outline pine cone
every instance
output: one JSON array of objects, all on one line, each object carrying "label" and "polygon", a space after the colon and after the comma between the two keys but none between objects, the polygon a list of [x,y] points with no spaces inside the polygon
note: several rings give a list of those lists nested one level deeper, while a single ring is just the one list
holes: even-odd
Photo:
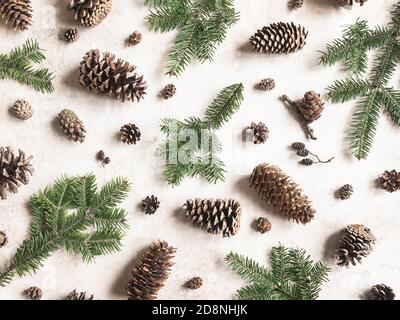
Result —
[{"label": "pine cone", "polygon": [[14,104],[13,109],[14,115],[18,118],[22,120],[26,120],[32,117],[33,115],[33,110],[31,106],[27,101],[23,100],[17,100]]},{"label": "pine cone", "polygon": [[154,214],[159,207],[160,207],[160,203],[158,200],[158,198],[153,195],[151,196],[147,196],[143,201],[142,199],[141,206],[142,210],[145,214],[149,214],[150,215]]},{"label": "pine cone", "polygon": [[25,185],[29,184],[29,177],[33,174],[34,170],[31,164],[32,156],[28,157],[26,155],[23,151],[19,150],[18,156],[14,154],[10,147],[5,148],[1,147],[0,150],[0,199],[5,200],[7,199],[7,193],[17,193],[19,187],[21,183]]},{"label": "pine cone", "polygon": [[318,119],[321,115],[321,114],[324,109],[324,103],[320,95],[321,94],[318,94],[313,91],[310,91],[305,94],[303,99],[298,104],[298,108],[307,123],[309,124],[313,122]]},{"label": "pine cone", "polygon": [[378,178],[378,182],[381,188],[391,193],[399,190],[400,188],[400,173],[393,169],[394,170],[388,171],[387,170]]},{"label": "pine cone", "polygon": [[136,144],[138,140],[139,141],[140,141],[141,133],[138,127],[134,124],[129,123],[121,127],[120,131],[121,135],[121,141],[128,144]]},{"label": "pine cone", "polygon": [[258,89],[264,91],[270,91],[274,89],[275,87],[275,83],[274,79],[270,78],[268,78],[261,80],[261,81],[257,86]]},{"label": "pine cone", "polygon": [[157,298],[158,291],[163,287],[165,282],[168,278],[172,267],[174,264],[172,261],[176,249],[164,241],[156,241],[146,251],[139,261],[137,265],[132,271],[126,283],[126,290],[129,300],[153,300]]},{"label": "pine cone", "polygon": [[254,122],[252,122],[250,127],[248,128],[252,130],[253,134],[253,140],[254,144],[263,144],[267,141],[268,137],[269,131],[267,127],[264,123],[261,122],[257,124]]},{"label": "pine cone", "polygon": [[300,9],[303,5],[304,4],[304,0],[290,0],[289,3],[289,7],[294,10]]},{"label": "pine cone", "polygon": [[256,32],[250,39],[250,41],[255,51],[270,54],[283,53],[285,54],[297,52],[304,47],[308,33],[303,26],[297,26],[293,23],[286,23],[280,22],[278,23],[274,23],[264,27]]},{"label": "pine cone", "polygon": [[74,10],[74,16],[76,21],[80,21],[82,25],[89,27],[95,26],[102,22],[108,15],[112,8],[112,0],[71,0],[69,6],[69,10]]},{"label": "pine cone", "polygon": [[202,278],[198,277],[193,277],[193,278],[187,281],[184,286],[188,289],[192,289],[193,290],[199,289],[203,284],[203,282]]},{"label": "pine cone", "polygon": [[137,68],[121,59],[115,60],[115,56],[107,52],[101,55],[98,49],[87,52],[80,65],[79,74],[80,84],[91,91],[95,92],[99,95],[104,95],[112,97],[123,102],[126,100],[134,102],[135,100],[140,101],[146,93],[145,91],[147,87],[143,77],[133,71]]},{"label": "pine cone", "polygon": [[14,30],[19,29],[22,31],[29,29],[27,28],[32,25],[32,14],[33,10],[32,9],[30,0],[0,0],[0,15],[6,19],[5,23],[10,25]]},{"label": "pine cone", "polygon": [[279,167],[263,163],[256,167],[250,177],[250,187],[254,189],[258,192],[260,198],[266,201],[270,205],[279,213],[296,222],[305,224],[309,222],[314,218],[315,210],[312,206],[311,202],[307,196],[302,194],[302,190],[296,183],[292,181],[290,177],[283,172]]},{"label": "pine cone", "polygon": [[173,84],[167,84],[162,90],[160,94],[163,99],[167,100],[171,98],[175,95],[176,91],[176,86]]},{"label": "pine cone", "polygon": [[349,264],[356,265],[357,262],[361,263],[362,258],[367,256],[372,250],[373,245],[376,240],[370,229],[360,224],[354,224],[352,225],[348,225],[343,231],[343,233],[337,253],[338,265],[343,266],[349,266]]},{"label": "pine cone", "polygon": [[393,300],[395,299],[395,295],[392,288],[384,284],[377,284],[371,288],[367,294],[367,298],[370,300]]},{"label": "pine cone", "polygon": [[142,38],[142,34],[140,32],[136,31],[129,36],[128,40],[128,44],[129,46],[133,46],[139,44],[141,42]]},{"label": "pine cone", "polygon": [[64,39],[66,42],[70,42],[70,43],[74,42],[79,38],[79,34],[77,29],[75,28],[70,28],[66,30],[65,29],[64,35]]},{"label": "pine cone", "polygon": [[361,7],[367,0],[337,0],[338,5],[344,7],[346,7],[350,9],[352,8],[353,4],[358,3],[359,3]]},{"label": "pine cone", "polygon": [[43,294],[42,290],[40,288],[32,286],[33,287],[27,288],[29,289],[24,290],[24,293],[27,298],[27,299],[32,300],[39,300],[42,298]]},{"label": "pine cone", "polygon": [[257,231],[263,234],[270,231],[272,226],[271,222],[266,218],[262,217],[261,217],[257,219]]},{"label": "pine cone", "polygon": [[68,109],[64,109],[59,113],[58,118],[60,124],[62,128],[65,135],[69,137],[69,139],[77,142],[84,143],[86,135],[86,131],[85,127],[83,123],[73,111]]},{"label": "pine cone", "polygon": [[87,296],[86,292],[77,292],[75,288],[73,291],[69,293],[65,300],[94,300],[94,295]]},{"label": "pine cone", "polygon": [[2,231],[0,229],[0,248],[5,246],[8,242],[8,238],[6,234]]},{"label": "pine cone", "polygon": [[339,199],[344,200],[349,199],[354,191],[352,186],[348,184],[346,184],[340,188],[336,191],[336,195]]},{"label": "pine cone", "polygon": [[222,233],[223,237],[227,237],[234,236],[239,231],[241,215],[241,207],[238,201],[231,199],[196,199],[194,200],[187,200],[183,207],[186,212],[186,217],[193,223],[202,228],[206,228],[209,233],[218,234]]}]

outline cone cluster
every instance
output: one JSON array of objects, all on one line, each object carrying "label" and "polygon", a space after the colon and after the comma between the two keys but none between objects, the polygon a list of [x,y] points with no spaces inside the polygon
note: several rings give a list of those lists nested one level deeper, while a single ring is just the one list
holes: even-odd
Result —
[{"label": "cone cluster", "polygon": [[5,19],[6,24],[10,25],[14,30],[18,29],[22,31],[27,30],[32,23],[32,12],[33,12],[30,0],[0,0],[0,13],[1,17]]},{"label": "cone cluster", "polygon": [[85,141],[86,135],[86,131],[85,127],[83,123],[79,118],[72,110],[68,109],[64,109],[59,113],[58,118],[59,123],[65,135],[71,140],[82,143]]},{"label": "cone cluster", "polygon": [[267,163],[264,163],[257,166],[252,173],[249,181],[250,187],[256,190],[260,198],[264,200],[278,213],[298,223],[306,224],[314,218],[315,211],[309,198],[305,195],[303,193],[302,189],[285,173],[278,167]]},{"label": "cone cluster", "polygon": [[69,10],[74,11],[74,17],[76,21],[80,21],[82,25],[89,27],[95,26],[102,22],[108,15],[112,8],[112,0],[71,0],[69,6]]}]

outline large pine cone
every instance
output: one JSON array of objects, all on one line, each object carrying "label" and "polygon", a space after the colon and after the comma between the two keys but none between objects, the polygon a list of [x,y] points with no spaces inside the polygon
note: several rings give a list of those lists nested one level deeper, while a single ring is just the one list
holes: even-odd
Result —
[{"label": "large pine cone", "polygon": [[254,189],[258,192],[260,198],[266,201],[274,209],[279,213],[296,222],[305,224],[309,222],[313,219],[315,212],[310,200],[306,195],[303,195],[302,189],[286,175],[279,167],[265,163],[257,166],[252,173],[249,181],[250,183],[250,187]]},{"label": "large pine cone", "polygon": [[293,23],[286,23],[281,22],[277,23],[274,23],[264,27],[256,32],[250,39],[250,42],[255,50],[259,52],[270,54],[281,53],[287,54],[296,52],[303,48],[306,43],[306,40],[308,33],[303,26],[297,26]]},{"label": "large pine cone", "polygon": [[241,211],[241,207],[238,201],[231,199],[197,199],[193,200],[187,200],[183,207],[186,212],[186,217],[195,224],[202,228],[206,228],[209,233],[216,234],[222,233],[223,237],[229,237],[235,235],[238,231],[240,227]]},{"label": "large pine cone", "polygon": [[80,21],[82,25],[89,27],[95,26],[102,22],[107,16],[110,12],[112,8],[112,0],[71,0],[69,5],[69,9],[74,11],[75,16],[75,20]]},{"label": "large pine cone", "polygon": [[135,100],[140,101],[146,93],[145,91],[147,87],[143,77],[133,71],[137,68],[121,59],[115,60],[115,56],[107,52],[101,55],[98,49],[87,52],[80,65],[79,74],[79,78],[81,85],[88,89],[93,91],[100,95],[104,95],[109,96],[124,102],[125,100],[134,102]]},{"label": "large pine cone", "polygon": [[321,114],[324,109],[324,103],[322,98],[320,94],[318,94],[313,91],[308,91],[310,92],[305,93],[304,97],[298,104],[298,108],[302,115],[305,120],[308,124],[313,122],[318,119],[321,115]]},{"label": "large pine cone", "polygon": [[391,193],[399,190],[400,188],[400,173],[393,169],[393,170],[389,171],[387,170],[379,177],[378,182],[381,188]]},{"label": "large pine cone", "polygon": [[27,30],[32,23],[32,14],[33,10],[32,9],[30,0],[0,0],[0,14],[2,18],[6,19],[6,24],[9,24],[14,30],[19,29],[22,31]]},{"label": "large pine cone", "polygon": [[349,264],[356,265],[357,263],[361,263],[362,258],[367,256],[372,250],[373,245],[376,240],[370,229],[360,224],[352,224],[354,225],[349,225],[343,230],[343,234],[340,243],[339,248],[337,251],[338,265],[343,266],[349,266]]},{"label": "large pine cone", "polygon": [[10,147],[5,148],[1,147],[0,150],[0,199],[5,200],[7,199],[7,193],[17,193],[19,187],[21,183],[25,185],[29,184],[29,177],[33,174],[34,170],[31,164],[32,156],[27,157],[23,151],[19,150],[18,156],[14,154]]},{"label": "large pine cone", "polygon": [[86,136],[86,131],[85,127],[83,123],[79,118],[73,111],[68,109],[64,109],[59,113],[58,118],[60,124],[62,128],[65,135],[69,137],[69,139],[77,142],[84,143]]},{"label": "large pine cone", "polygon": [[163,287],[165,282],[168,278],[172,267],[174,264],[172,261],[176,249],[164,241],[155,241],[150,248],[148,248],[139,261],[136,267],[132,271],[126,283],[126,290],[129,300],[153,300],[157,298],[158,291]]},{"label": "large pine cone", "polygon": [[395,296],[395,293],[394,293],[392,288],[384,284],[377,284],[372,287],[367,294],[367,298],[370,300],[394,300]]}]

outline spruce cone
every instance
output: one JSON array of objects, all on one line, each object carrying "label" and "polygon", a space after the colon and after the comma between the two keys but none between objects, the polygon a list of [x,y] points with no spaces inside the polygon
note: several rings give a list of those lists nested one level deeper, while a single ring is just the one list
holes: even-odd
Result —
[{"label": "spruce cone", "polygon": [[254,122],[252,122],[250,127],[248,128],[251,129],[253,132],[253,140],[254,144],[263,144],[267,141],[269,132],[268,128],[265,124],[261,122],[257,124]]},{"label": "spruce cone", "polygon": [[250,187],[254,189],[258,192],[260,198],[264,200],[279,213],[296,222],[305,224],[309,222],[314,218],[315,210],[312,206],[311,202],[307,196],[303,194],[301,188],[287,175],[278,167],[265,163],[256,166],[250,178]]},{"label": "spruce cone", "polygon": [[128,144],[136,144],[137,141],[140,141],[141,133],[138,127],[134,124],[129,123],[121,127],[120,131],[121,135],[121,141]]},{"label": "spruce cone", "polygon": [[139,44],[141,42],[142,38],[142,34],[140,32],[136,31],[129,36],[128,41],[129,46],[133,46]]},{"label": "spruce cone", "polygon": [[75,28],[70,28],[66,30],[65,29],[64,35],[64,39],[66,42],[70,42],[70,43],[74,42],[79,38],[79,34],[77,29]]},{"label": "spruce cone", "polygon": [[286,23],[281,22],[277,23],[274,23],[264,27],[256,32],[250,39],[250,41],[255,51],[270,54],[282,53],[287,54],[296,52],[303,48],[306,43],[306,40],[308,33],[303,26],[297,26],[293,23]]},{"label": "spruce cone", "polygon": [[222,233],[223,237],[227,237],[234,236],[239,231],[241,215],[241,207],[238,201],[231,199],[196,199],[194,200],[187,200],[183,207],[186,212],[186,217],[193,223],[202,228],[206,228],[209,233],[216,234]]},{"label": "spruce cone", "polygon": [[193,277],[193,278],[187,281],[184,286],[188,289],[194,290],[198,289],[203,285],[203,281],[202,278],[198,277]]},{"label": "spruce cone", "polygon": [[167,84],[162,90],[160,94],[163,99],[167,100],[171,98],[175,95],[176,91],[176,86],[173,84]]},{"label": "spruce cone", "polygon": [[303,5],[304,4],[304,0],[293,0],[289,1],[289,7],[294,10],[300,9]]},{"label": "spruce cone", "polygon": [[258,89],[264,91],[270,91],[274,89],[275,87],[275,83],[274,79],[270,78],[268,78],[261,80],[261,81],[257,86]]},{"label": "spruce cone", "polygon": [[359,3],[360,7],[361,6],[368,0],[337,0],[338,5],[343,7],[352,8],[352,7],[355,3]]},{"label": "spruce cone", "polygon": [[95,92],[99,95],[104,95],[112,97],[123,102],[126,100],[134,102],[135,100],[140,101],[146,93],[145,91],[147,87],[143,77],[133,71],[137,68],[121,59],[115,60],[115,56],[107,52],[101,55],[98,49],[87,52],[80,65],[79,73],[79,77],[81,85],[91,91]]},{"label": "spruce cone", "polygon": [[165,282],[168,278],[172,267],[174,263],[172,261],[173,255],[177,250],[164,241],[155,241],[152,245],[144,254],[137,265],[132,271],[126,283],[126,290],[129,300],[153,300],[157,298],[158,291],[163,287]]},{"label": "spruce cone", "polygon": [[357,262],[361,263],[362,258],[367,256],[372,250],[373,245],[376,240],[370,229],[360,224],[354,224],[352,225],[348,225],[343,231],[343,233],[337,253],[338,263],[339,266],[349,266],[349,264],[356,265]]},{"label": "spruce cone", "polygon": [[8,242],[8,238],[6,234],[2,231],[0,229],[0,248],[5,246]]},{"label": "spruce cone", "polygon": [[22,31],[27,30],[32,23],[32,14],[33,10],[32,9],[30,0],[0,0],[0,14],[2,18],[6,19],[5,23],[10,25],[14,30],[19,29]]},{"label": "spruce cone", "polygon": [[370,300],[394,300],[395,296],[395,295],[392,288],[384,284],[377,284],[371,288],[367,294],[367,298]]},{"label": "spruce cone", "polygon": [[318,94],[313,91],[310,91],[305,94],[303,99],[298,104],[298,108],[306,122],[309,124],[316,120],[320,117],[322,112],[324,109],[324,103],[320,95],[321,94]]},{"label": "spruce cone", "polygon": [[147,196],[143,201],[142,199],[141,207],[143,212],[150,215],[154,214],[159,207],[160,207],[160,203],[158,200],[158,198],[153,195],[151,196]]},{"label": "spruce cone", "polygon": [[345,200],[350,198],[353,192],[354,191],[352,186],[348,184],[345,184],[345,185],[338,189],[336,192],[337,197],[342,200]]},{"label": "spruce cone", "polygon": [[107,16],[110,12],[112,8],[112,0],[71,0],[69,6],[69,10],[73,10],[74,14],[75,20],[80,21],[82,25],[89,27],[95,26],[102,22]]},{"label": "spruce cone", "polygon": [[86,292],[77,292],[75,288],[72,292],[70,292],[66,298],[66,300],[94,300],[94,295],[87,296]]},{"label": "spruce cone", "polygon": [[378,182],[381,188],[391,193],[399,190],[400,188],[400,173],[393,169],[394,170],[388,171],[387,170],[378,178]]},{"label": "spruce cone", "polygon": [[267,218],[261,217],[257,219],[257,223],[256,228],[257,226],[257,231],[263,234],[270,231],[272,227],[272,225],[270,221]]},{"label": "spruce cone", "polygon": [[26,155],[23,151],[19,150],[18,156],[14,154],[10,147],[5,148],[1,147],[0,150],[0,199],[5,200],[7,199],[7,193],[17,193],[19,187],[21,183],[25,185],[29,184],[29,177],[33,174],[34,170],[31,164],[32,156],[28,157]]},{"label": "spruce cone", "polygon": [[25,290],[24,291],[25,296],[30,300],[39,300],[42,298],[43,294],[42,290],[40,288],[32,286],[32,287],[29,288]]},{"label": "spruce cone", "polygon": [[33,115],[33,111],[31,106],[27,101],[23,100],[17,100],[14,104],[13,109],[14,115],[18,118],[22,120],[26,120],[32,117]]},{"label": "spruce cone", "polygon": [[62,128],[65,135],[69,137],[69,139],[77,142],[84,143],[86,135],[86,131],[85,127],[83,123],[73,111],[68,109],[64,109],[59,113],[58,118],[60,124]]}]

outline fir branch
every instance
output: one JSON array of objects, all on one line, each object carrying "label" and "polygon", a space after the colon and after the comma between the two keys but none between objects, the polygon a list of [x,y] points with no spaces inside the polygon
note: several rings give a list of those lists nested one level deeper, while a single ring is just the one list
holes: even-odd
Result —
[{"label": "fir branch", "polygon": [[390,118],[396,125],[400,126],[400,93],[399,91],[392,88],[381,88],[381,91],[377,94],[379,94],[381,98],[379,98],[383,101],[383,105],[387,114],[388,114]]},{"label": "fir branch", "polygon": [[341,103],[360,97],[367,95],[371,89],[370,84],[366,81],[361,79],[355,78],[347,78],[343,80],[339,80],[335,81],[332,85],[327,88],[328,92],[328,96],[332,102],[336,103],[341,102]]},{"label": "fir branch", "polygon": [[167,32],[177,28],[181,28],[184,27],[190,18],[189,14],[191,9],[190,3],[186,1],[178,2],[175,7],[168,6],[157,8],[157,10],[150,10],[150,14],[146,17],[146,21],[149,25],[150,30],[153,31]]}]

